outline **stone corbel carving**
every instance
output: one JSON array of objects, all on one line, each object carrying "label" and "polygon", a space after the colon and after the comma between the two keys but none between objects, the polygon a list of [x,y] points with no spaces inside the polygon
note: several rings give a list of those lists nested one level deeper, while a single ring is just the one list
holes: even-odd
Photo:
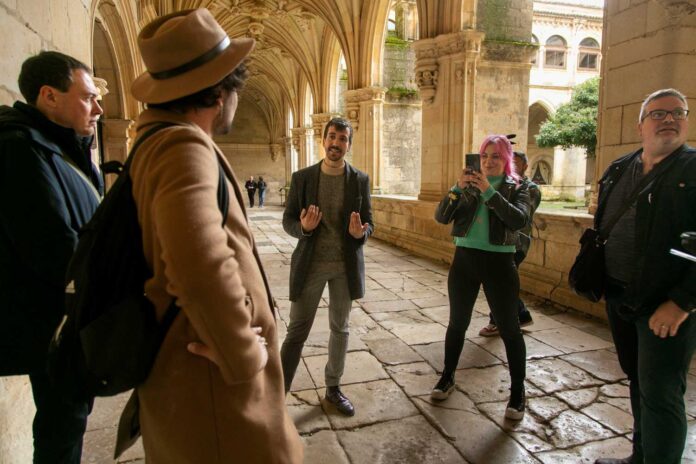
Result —
[{"label": "stone corbel carving", "polygon": [[271,158],[274,163],[277,160],[279,156],[284,156],[284,152],[283,145],[279,144],[270,144]]},{"label": "stone corbel carving", "polygon": [[428,104],[432,104],[435,98],[437,91],[439,72],[437,63],[433,59],[431,63],[427,63],[418,64],[416,68],[416,82],[419,88],[421,97],[424,103]]},{"label": "stone corbel carving", "polygon": [[353,130],[358,130],[360,115],[360,102],[370,101],[375,102],[384,101],[387,88],[382,87],[364,87],[366,88],[349,90],[344,92],[344,96],[346,112],[347,117],[353,126]]},{"label": "stone corbel carving", "polygon": [[693,0],[656,0],[664,8],[669,24],[674,25],[678,24],[683,21],[690,15],[696,13],[696,2]]}]

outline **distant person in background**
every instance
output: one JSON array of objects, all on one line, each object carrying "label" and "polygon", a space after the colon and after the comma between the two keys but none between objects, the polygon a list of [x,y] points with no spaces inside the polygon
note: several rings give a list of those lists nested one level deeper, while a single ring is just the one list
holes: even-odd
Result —
[{"label": "distant person in background", "polygon": [[259,176],[259,180],[257,184],[258,193],[259,197],[259,208],[263,208],[264,206],[265,196],[267,185],[262,176]]},{"label": "distant person in background", "polygon": [[[541,193],[538,186],[525,175],[528,165],[527,157],[525,153],[515,151],[513,160],[516,172],[521,177],[520,182],[520,187],[528,189],[531,203],[529,221],[518,233],[514,262],[519,271],[520,265],[526,257],[531,243],[531,233],[533,222],[533,216],[541,201]],[[518,300],[518,316],[520,327],[528,326],[533,324],[533,320],[531,314],[523,301],[520,297]],[[492,313],[489,314],[489,324],[480,330],[479,335],[486,337],[496,336],[500,334]]]},{"label": "distant person in background", "polygon": [[248,196],[249,200],[249,207],[252,208],[254,207],[254,203],[255,193],[257,188],[257,184],[254,180],[254,176],[250,176],[248,181],[247,179],[245,184],[245,188],[247,191]]}]

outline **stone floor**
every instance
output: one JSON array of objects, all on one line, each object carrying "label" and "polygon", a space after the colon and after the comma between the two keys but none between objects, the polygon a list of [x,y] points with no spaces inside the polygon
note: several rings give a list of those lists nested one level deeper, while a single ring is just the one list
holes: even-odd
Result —
[{"label": "stone floor", "polygon": [[[324,393],[323,368],[327,358],[328,328],[326,302],[324,298],[286,405],[306,445],[306,463],[326,464],[535,463],[591,463],[599,456],[622,457],[630,453],[631,420],[627,383],[619,368],[606,323],[549,304],[528,295],[522,295],[533,312],[534,324],[524,329],[528,355],[527,374],[528,410],[523,421],[516,423],[503,420],[509,381],[501,339],[477,337],[478,332],[487,322],[487,306],[483,295],[479,297],[456,375],[457,389],[445,402],[435,403],[428,398],[443,364],[443,343],[448,316],[447,265],[418,257],[372,238],[366,246],[367,291],[364,299],[354,302],[351,318],[351,336],[342,389],[356,406],[356,416],[345,418],[321,401]],[[280,310],[279,331],[283,338],[289,313],[288,278],[290,255],[296,242],[281,229],[281,208],[270,207],[249,212],[259,248]],[[110,463],[117,419],[126,397],[98,399],[88,425],[83,463]],[[696,463],[696,359],[692,362],[686,399],[689,417],[689,432],[684,462]],[[144,462],[141,445],[133,447],[118,462]]]}]

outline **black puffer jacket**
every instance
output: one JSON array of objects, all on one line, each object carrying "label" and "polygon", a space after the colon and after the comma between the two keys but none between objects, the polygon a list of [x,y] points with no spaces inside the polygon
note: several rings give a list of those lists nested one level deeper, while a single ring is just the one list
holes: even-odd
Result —
[{"label": "black puffer jacket", "polygon": [[[18,102],[11,108],[6,106],[0,107],[0,321],[0,375],[24,374],[43,367],[49,341],[64,311],[65,272],[77,241],[79,229],[89,220],[98,205],[103,186],[101,177],[89,159],[91,138],[80,138],[72,130],[63,128],[51,122],[33,107]],[[69,156],[73,166],[69,165],[65,158]]]},{"label": "black puffer jacket", "polygon": [[[505,177],[498,189],[490,199],[484,203],[490,208],[489,221],[489,242],[494,245],[517,245],[517,231],[521,229],[528,223],[530,216],[530,197],[528,188],[520,188],[511,177]],[[467,189],[462,194],[452,191],[445,196],[438,206],[435,212],[435,219],[442,224],[453,222],[451,235],[461,237],[466,236],[475,217],[481,198],[477,189],[474,193]]]},{"label": "black puffer jacket", "polygon": [[[681,249],[680,233],[696,230],[696,149],[684,145],[660,163],[670,162],[669,167],[640,192],[636,204],[636,234],[635,247],[636,253],[635,276],[628,286],[624,300],[627,308],[632,308],[635,315],[652,314],[660,304],[670,299],[686,311],[696,308],[696,263],[669,254],[670,248]],[[598,208],[594,218],[595,228],[599,229],[609,196],[617,182],[634,156],[640,156],[640,150],[615,160],[608,168],[599,182]]]}]

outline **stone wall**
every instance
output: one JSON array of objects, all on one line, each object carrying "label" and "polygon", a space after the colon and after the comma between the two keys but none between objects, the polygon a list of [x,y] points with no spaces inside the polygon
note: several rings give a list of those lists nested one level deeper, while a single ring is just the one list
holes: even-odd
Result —
[{"label": "stone wall", "polygon": [[[520,147],[527,146],[528,109],[528,93],[529,65],[520,63],[516,64],[494,60],[484,60],[479,63],[476,82],[475,117],[472,152],[477,152],[481,143],[486,136],[494,133],[501,134],[517,133],[515,140]],[[518,54],[525,53],[519,49]]]},{"label": "stone wall", "polygon": [[382,178],[381,185],[383,193],[416,196],[420,188],[421,142],[422,114],[420,102],[416,104],[400,103],[385,103],[383,111],[382,166]]},{"label": "stone wall", "polygon": [[415,52],[410,42],[390,36],[384,48],[383,84],[387,89],[383,111],[382,127],[381,176],[380,186],[382,193],[414,196],[418,194],[420,186],[422,115],[422,106],[415,81]]},{"label": "stone wall", "polygon": [[[90,0],[0,0],[0,28],[3,32],[4,39],[0,41],[0,67],[3,71],[0,75],[0,104],[12,104],[14,100],[21,99],[18,87],[17,80],[23,61],[42,50],[57,50],[75,57],[91,66],[91,28],[89,10]],[[33,403],[30,384],[27,376],[0,377],[0,464],[22,464],[31,462],[33,453],[31,426],[35,410]]]},{"label": "stone wall", "polygon": [[[614,159],[640,146],[640,139],[636,129],[640,107],[643,99],[652,92],[661,88],[674,87],[689,97],[690,108],[696,104],[696,80],[693,76],[696,65],[696,54],[694,50],[694,39],[696,32],[696,5],[694,1],[678,2],[663,0],[646,1],[607,1],[606,6],[602,53],[603,57],[598,130],[598,151],[595,173],[597,179]],[[696,144],[696,126],[692,119],[688,141],[692,145]]]},{"label": "stone wall", "polygon": [[384,45],[383,72],[383,85],[388,88],[396,87],[400,87],[412,89],[417,89],[414,70],[415,66],[415,52],[408,41],[403,41],[393,37]]},{"label": "stone wall", "polygon": [[[525,291],[559,304],[579,310],[598,317],[604,317],[603,305],[591,303],[575,295],[567,284],[568,272],[579,249],[579,239],[584,229],[592,225],[592,217],[586,214],[556,213],[536,212],[532,245],[527,258],[520,268],[521,288]],[[453,254],[454,248],[450,234],[451,226],[438,224],[434,219],[435,202],[402,199],[386,196],[373,196],[372,203],[375,228],[374,236],[415,253],[449,263]]]}]

